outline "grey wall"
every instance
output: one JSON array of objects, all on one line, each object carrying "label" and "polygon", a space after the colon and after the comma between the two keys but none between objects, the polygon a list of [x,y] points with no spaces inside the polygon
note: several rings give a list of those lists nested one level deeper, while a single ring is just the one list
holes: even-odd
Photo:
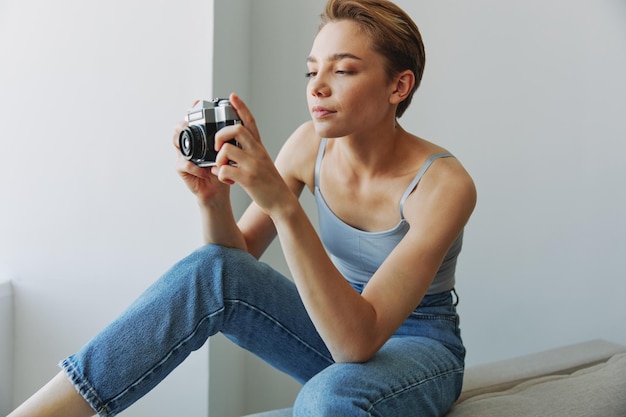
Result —
[{"label": "grey wall", "polygon": [[479,203],[467,229],[466,247],[461,257],[458,278],[464,335],[469,349],[468,363],[477,363],[594,338],[604,338],[626,344],[626,308],[621,298],[626,291],[622,261],[626,250],[626,166],[623,157],[626,151],[626,80],[626,2],[619,0],[586,1],[536,0],[515,3],[484,0],[469,2],[417,2],[399,1],[417,20],[426,41],[428,60],[423,87],[404,123],[417,133],[448,146],[468,168],[478,185]]},{"label": "grey wall", "polygon": [[9,277],[4,277],[0,269],[0,415],[6,415],[11,411],[13,390],[13,357],[14,353],[13,338],[13,317],[12,286],[10,281],[4,281]]},{"label": "grey wall", "polygon": [[[305,60],[317,28],[317,18],[324,3],[320,1],[305,1],[269,0],[260,1],[240,0],[221,0],[216,2],[215,17],[215,30],[214,89],[215,95],[225,96],[234,90],[244,99],[253,111],[265,145],[272,156],[276,155],[283,142],[294,129],[309,117],[304,94],[305,82]],[[220,336],[210,340],[210,416],[231,417],[259,411],[290,406],[300,387],[294,380],[274,370],[257,358],[239,349]],[[281,252],[279,243],[275,242],[261,259],[270,263],[289,277],[289,272]],[[233,188],[234,210],[240,212],[249,204],[249,198],[239,189]],[[310,196],[304,195],[303,200],[310,215],[315,218],[314,208]]]}]

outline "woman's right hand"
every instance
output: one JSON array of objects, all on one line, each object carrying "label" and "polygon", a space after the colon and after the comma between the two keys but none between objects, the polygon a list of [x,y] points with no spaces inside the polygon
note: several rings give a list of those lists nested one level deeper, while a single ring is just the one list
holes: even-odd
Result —
[{"label": "woman's right hand", "polygon": [[180,151],[179,138],[180,134],[189,124],[185,121],[180,121],[174,129],[173,140],[174,147],[176,148],[178,157],[176,165],[176,170],[192,193],[197,197],[200,203],[216,202],[217,200],[228,199],[229,185],[222,182],[212,173],[210,168],[202,168],[190,161],[184,158]]}]

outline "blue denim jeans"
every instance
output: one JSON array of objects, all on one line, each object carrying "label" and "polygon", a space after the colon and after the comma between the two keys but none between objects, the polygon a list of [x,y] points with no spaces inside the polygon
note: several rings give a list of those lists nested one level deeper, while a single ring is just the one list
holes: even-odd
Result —
[{"label": "blue denim jeans", "polygon": [[365,363],[335,363],[307,314],[293,282],[244,251],[208,244],[178,263],[158,280],[121,315],[78,352],[61,362],[61,366],[80,393],[100,416],[113,416],[130,406],[159,383],[193,351],[201,347],[211,335],[221,332],[231,340],[304,384],[294,406],[294,416],[442,416],[459,395],[463,376],[465,351],[460,336],[457,316],[450,292],[426,296],[421,304],[396,333],[371,360]]}]

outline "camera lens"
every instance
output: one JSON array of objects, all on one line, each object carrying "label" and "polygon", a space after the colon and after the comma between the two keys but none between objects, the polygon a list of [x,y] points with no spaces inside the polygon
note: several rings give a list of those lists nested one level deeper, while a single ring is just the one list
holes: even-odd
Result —
[{"label": "camera lens", "polygon": [[201,126],[191,125],[181,131],[179,138],[179,143],[181,154],[188,160],[200,159],[204,156],[206,143],[204,130]]}]

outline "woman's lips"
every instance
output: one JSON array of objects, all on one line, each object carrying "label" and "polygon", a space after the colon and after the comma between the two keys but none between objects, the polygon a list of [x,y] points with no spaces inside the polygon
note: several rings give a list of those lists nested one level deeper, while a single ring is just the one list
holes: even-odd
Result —
[{"label": "woman's lips", "polygon": [[330,110],[326,108],[320,106],[316,106],[311,109],[311,111],[312,115],[316,118],[323,118],[335,113],[335,111]]}]

